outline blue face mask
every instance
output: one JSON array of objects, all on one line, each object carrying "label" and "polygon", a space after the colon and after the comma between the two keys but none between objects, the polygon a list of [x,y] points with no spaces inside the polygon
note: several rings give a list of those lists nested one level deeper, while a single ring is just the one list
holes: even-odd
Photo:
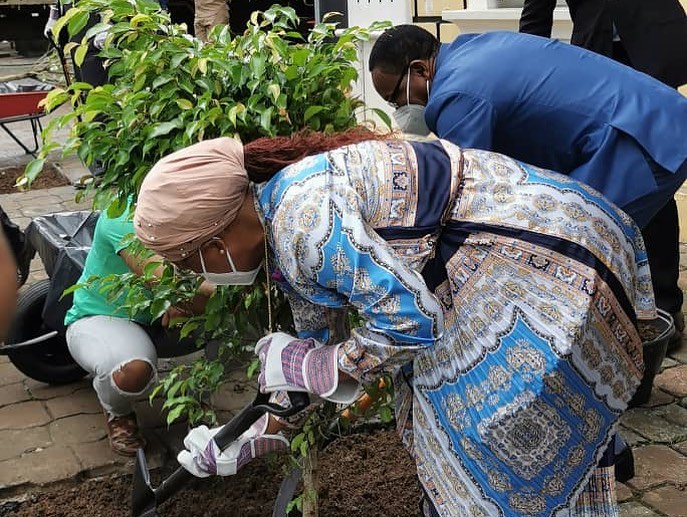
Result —
[{"label": "blue face mask", "polygon": [[198,249],[202,270],[202,276],[209,282],[216,285],[252,285],[255,281],[262,267],[262,263],[255,269],[248,271],[238,271],[235,266],[228,250],[220,238],[214,237],[212,240],[220,241],[224,248],[230,270],[229,272],[217,273],[207,272],[202,253],[202,250]]}]

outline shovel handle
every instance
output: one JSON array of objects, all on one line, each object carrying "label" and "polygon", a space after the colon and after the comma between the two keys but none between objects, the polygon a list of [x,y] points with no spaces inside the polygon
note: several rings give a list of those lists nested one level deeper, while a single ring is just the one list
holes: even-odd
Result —
[{"label": "shovel handle", "polygon": [[265,413],[269,413],[281,417],[289,417],[302,411],[309,405],[309,397],[307,393],[295,392],[288,392],[289,399],[291,404],[290,406],[282,406],[278,404],[269,402],[270,394],[258,393],[252,404],[243,409],[236,417],[222,427],[218,433],[213,438],[218,447],[222,450],[226,448],[233,442],[259,418]]}]

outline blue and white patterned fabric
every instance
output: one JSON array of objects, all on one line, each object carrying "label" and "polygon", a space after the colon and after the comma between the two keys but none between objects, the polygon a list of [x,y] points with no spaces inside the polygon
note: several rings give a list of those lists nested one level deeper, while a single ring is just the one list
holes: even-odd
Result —
[{"label": "blue and white patterned fabric", "polygon": [[[635,321],[656,317],[649,271],[640,233],[631,220],[593,190],[566,178],[487,151],[462,150],[446,142],[408,142],[392,140],[345,147],[289,166],[267,183],[255,187],[258,209],[265,220],[274,268],[272,276],[289,297],[300,336],[331,342],[327,324],[327,309],[353,306],[366,320],[339,349],[339,369],[365,383],[385,372],[395,374],[397,426],[416,462],[419,478],[440,516],[578,515],[576,505],[588,484],[642,375],[641,344]],[[605,500],[602,515],[612,515],[614,506]]]}]

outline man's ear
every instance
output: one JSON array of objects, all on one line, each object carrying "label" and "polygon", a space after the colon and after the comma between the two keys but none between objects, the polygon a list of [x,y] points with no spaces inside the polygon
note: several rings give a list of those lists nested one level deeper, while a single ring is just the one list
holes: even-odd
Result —
[{"label": "man's ear", "polygon": [[409,66],[412,72],[418,75],[427,80],[431,79],[430,72],[430,65],[429,60],[423,59],[418,59],[410,62]]}]

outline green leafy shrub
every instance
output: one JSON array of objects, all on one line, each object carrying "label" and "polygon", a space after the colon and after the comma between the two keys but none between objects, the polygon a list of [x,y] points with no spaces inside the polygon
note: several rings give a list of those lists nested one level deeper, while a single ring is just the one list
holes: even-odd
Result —
[{"label": "green leafy shrub", "polygon": [[97,185],[95,206],[109,209],[111,214],[121,214],[130,195],[135,197],[148,170],[160,157],[201,140],[234,135],[246,142],[261,136],[287,135],[304,128],[327,131],[337,131],[357,125],[356,111],[363,108],[362,101],[350,94],[352,84],[357,78],[356,43],[369,38],[369,31],[358,28],[347,29],[335,36],[335,24],[317,23],[306,37],[295,31],[299,21],[293,9],[275,6],[264,12],[255,12],[244,33],[233,38],[227,27],[219,26],[212,31],[210,42],[204,44],[188,36],[184,26],[174,25],[156,3],[142,0],[81,0],[57,22],[54,31],[68,30],[72,35],[83,29],[91,13],[100,13],[104,21],[88,31],[82,44],[72,43],[77,61],[84,59],[89,37],[109,26],[105,49],[101,53],[107,60],[110,84],[94,88],[85,83],[75,83],[65,90],[57,89],[48,94],[46,105],[48,111],[67,101],[73,105],[72,111],[51,121],[44,132],[47,142],[38,158],[26,170],[26,181],[30,183],[41,170],[45,156],[60,145],[51,141],[55,129],[72,126],[70,137],[62,149],[64,154],[75,153],[87,164],[100,163],[105,173]]}]

